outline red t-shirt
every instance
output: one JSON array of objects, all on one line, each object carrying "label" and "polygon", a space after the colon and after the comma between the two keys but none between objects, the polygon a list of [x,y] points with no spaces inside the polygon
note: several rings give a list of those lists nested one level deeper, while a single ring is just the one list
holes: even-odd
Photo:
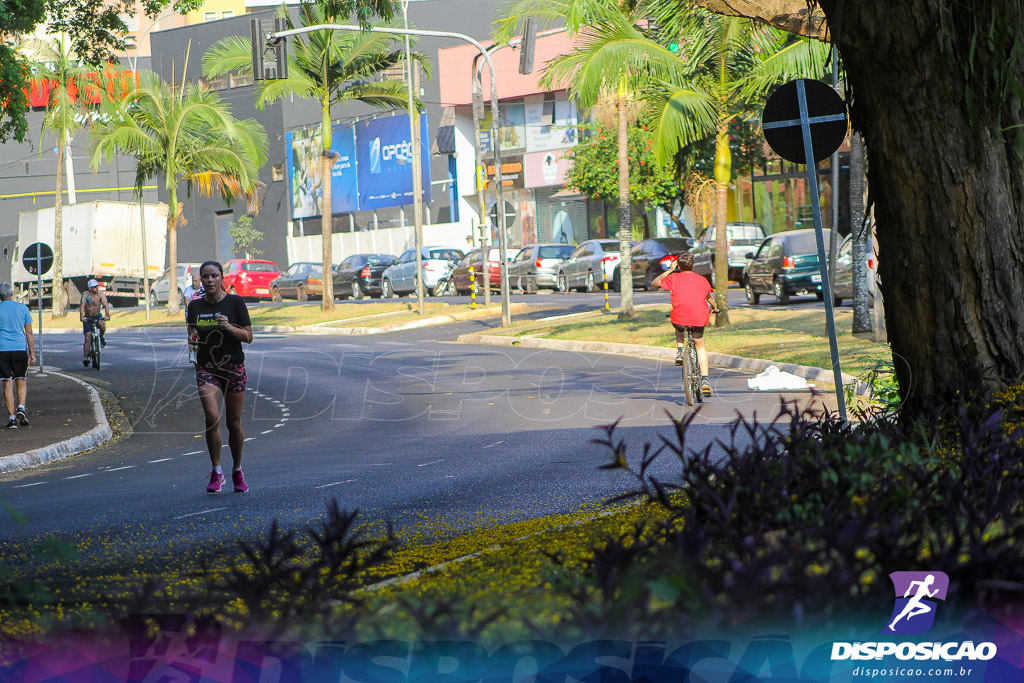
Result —
[{"label": "red t-shirt", "polygon": [[661,281],[660,288],[670,291],[672,309],[670,317],[671,322],[678,325],[697,327],[706,326],[710,319],[710,313],[707,302],[707,295],[714,290],[705,278],[691,271],[684,271],[671,273]]}]

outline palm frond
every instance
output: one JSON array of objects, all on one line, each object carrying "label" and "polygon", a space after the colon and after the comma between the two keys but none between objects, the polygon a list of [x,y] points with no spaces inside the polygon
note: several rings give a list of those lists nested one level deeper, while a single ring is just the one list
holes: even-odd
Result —
[{"label": "palm frond", "polygon": [[679,148],[715,133],[723,114],[719,107],[719,101],[712,93],[692,87],[676,87],[669,83],[662,83],[654,86],[645,93],[647,101],[651,104],[653,110],[652,121],[655,142],[654,151],[658,162],[662,164],[673,157]]}]

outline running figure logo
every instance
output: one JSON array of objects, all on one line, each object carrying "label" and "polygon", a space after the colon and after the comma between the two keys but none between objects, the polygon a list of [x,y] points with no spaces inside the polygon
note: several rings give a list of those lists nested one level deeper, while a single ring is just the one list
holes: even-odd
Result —
[{"label": "running figure logo", "polygon": [[938,601],[945,600],[949,581],[948,577],[944,572],[932,571],[928,572],[894,572],[889,575],[893,583],[896,596],[894,608],[889,623],[881,634],[918,634],[927,632],[933,625]]}]

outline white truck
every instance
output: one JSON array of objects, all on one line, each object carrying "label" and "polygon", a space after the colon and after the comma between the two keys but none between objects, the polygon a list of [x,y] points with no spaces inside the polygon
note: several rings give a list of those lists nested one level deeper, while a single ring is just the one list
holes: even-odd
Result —
[{"label": "white truck", "polygon": [[[104,201],[93,200],[63,206],[63,250],[62,280],[70,306],[77,306],[90,278],[97,279],[112,305],[137,305],[146,294],[144,287],[142,234],[140,205],[136,202]],[[33,243],[42,242],[53,248],[55,208],[51,207],[20,212],[17,244],[11,255],[11,278],[19,301],[36,300],[37,278],[24,268],[22,258],[25,249]],[[144,204],[146,236],[146,253],[150,284],[164,272],[165,266],[167,204]],[[42,295],[44,304],[52,296],[53,268],[42,279]]]}]

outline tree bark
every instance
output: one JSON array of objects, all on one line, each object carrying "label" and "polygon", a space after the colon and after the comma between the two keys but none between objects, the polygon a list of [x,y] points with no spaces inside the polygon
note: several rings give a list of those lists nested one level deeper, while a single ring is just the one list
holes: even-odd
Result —
[{"label": "tree bark", "polygon": [[730,324],[728,312],[728,239],[727,235],[728,209],[728,184],[731,174],[731,152],[729,146],[728,121],[721,123],[716,140],[715,179],[716,183],[716,212],[715,216],[716,232],[714,260],[715,294],[716,305],[719,310],[714,323],[715,328]]},{"label": "tree bark", "polygon": [[852,248],[853,268],[852,272],[853,310],[852,333],[866,333],[872,331],[869,295],[867,284],[867,268],[866,259],[874,257],[866,252],[870,227],[864,224],[864,191],[865,183],[863,157],[863,143],[860,135],[855,132],[850,135],[849,199],[852,240]]},{"label": "tree bark", "polygon": [[168,314],[173,316],[177,315],[179,307],[177,292],[177,229],[180,218],[180,210],[176,195],[176,187],[171,186],[169,197],[167,224],[167,234],[169,261],[169,269],[168,274],[169,278],[168,301],[167,306]]},{"label": "tree bark", "polygon": [[333,152],[328,148],[323,153],[322,159],[323,189],[323,197],[321,211],[322,243],[323,293],[321,307],[322,311],[331,311],[335,308],[333,288],[333,280],[332,207],[332,187],[331,176],[334,163]]},{"label": "tree bark", "polygon": [[[885,286],[887,326],[906,416],[925,415],[979,384],[985,393],[1007,387],[1024,376],[1024,177],[1024,165],[1014,151],[1014,136],[1024,123],[1024,107],[1008,83],[1021,75],[999,70],[1013,52],[1019,52],[1024,31],[1024,11],[1018,2],[994,0],[955,16],[950,4],[921,0],[862,0],[855,2],[820,0],[843,59],[853,96],[851,113],[854,127],[863,132],[868,154],[868,173],[877,227],[880,277]],[[992,50],[984,34],[994,25],[993,41],[1007,35],[1005,50]]]},{"label": "tree bark", "polygon": [[619,264],[620,300],[619,318],[633,318],[635,314],[633,303],[633,287],[631,263],[631,211],[629,187],[628,138],[628,126],[627,99],[625,93],[620,90],[616,103],[618,123],[618,180],[620,260]]},{"label": "tree bark", "polygon": [[[63,235],[62,222],[64,167],[64,159],[67,142],[62,133],[58,131],[58,155],[56,173],[55,214],[53,249],[53,264],[51,276],[51,317],[63,317],[66,313],[66,304],[62,273],[63,269]],[[42,297],[40,292],[40,303]]]},{"label": "tree bark", "polygon": [[782,30],[823,40],[827,40],[827,26],[825,20],[826,14],[817,9],[809,10],[807,0],[688,0],[690,4],[699,5],[716,14],[752,18]]}]

